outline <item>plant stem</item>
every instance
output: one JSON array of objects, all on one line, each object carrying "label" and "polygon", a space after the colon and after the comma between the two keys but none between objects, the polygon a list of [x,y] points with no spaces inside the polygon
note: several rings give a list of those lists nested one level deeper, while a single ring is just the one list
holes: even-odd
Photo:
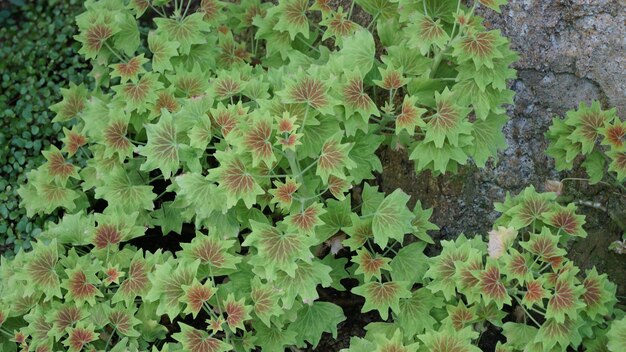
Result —
[{"label": "plant stem", "polygon": [[104,41],[105,46],[122,62],[123,62],[127,61],[125,60],[118,54],[116,50],[113,49],[107,41]]},{"label": "plant stem", "polygon": [[156,176],[148,181],[149,184],[159,179],[163,179],[163,175],[162,174],[158,174],[160,175]]},{"label": "plant stem", "polygon": [[314,47],[305,40],[304,37],[300,36],[297,36],[303,44],[304,44],[311,49],[319,53],[320,53],[319,49]]},{"label": "plant stem", "polygon": [[368,32],[372,26],[375,22],[380,14],[380,12],[378,12],[373,18],[369,25],[367,27]]},{"label": "plant stem", "polygon": [[317,159],[312,163],[302,170],[300,172],[296,177],[302,176],[309,170],[316,165],[319,159]]},{"label": "plant stem", "polygon": [[167,189],[165,190],[156,197],[155,200],[159,199],[166,193],[168,193],[168,190]]},{"label": "plant stem", "polygon": [[193,0],[188,0],[188,2],[184,12],[182,16],[182,18],[185,18],[189,9],[190,5],[192,1]]},{"label": "plant stem", "polygon": [[355,1],[353,0],[351,2],[351,4],[348,15],[348,20],[350,20],[352,15],[355,4]]},{"label": "plant stem", "polygon": [[12,337],[15,335],[11,333],[5,329],[0,327],[0,332],[4,333],[5,334],[10,337]]},{"label": "plant stem", "polygon": [[394,243],[389,245],[388,248],[384,251],[382,255],[385,256],[390,252],[388,251],[390,251],[397,255],[398,254],[397,251],[394,250],[393,247],[395,245],[395,241]]},{"label": "plant stem", "polygon": [[371,246],[370,239],[368,238],[365,243],[366,243],[367,248],[369,249],[371,253],[375,253],[375,252],[372,245]]},{"label": "plant stem", "polygon": [[327,188],[315,195],[308,197],[303,197],[305,198],[299,197],[295,197],[293,198],[303,203],[309,200],[318,198],[319,197],[328,191],[328,188]]},{"label": "plant stem", "polygon": [[513,295],[514,299],[516,300],[518,304],[529,318],[538,326],[536,327],[540,327],[543,326],[534,319],[534,318],[523,305],[520,300],[517,296]]},{"label": "plant stem", "polygon": [[[454,23],[453,28],[451,32],[450,39],[451,41],[454,37],[454,33],[456,29],[457,25],[457,21],[455,19]],[[460,8],[461,1],[459,0],[457,0],[457,8],[455,14],[457,14],[458,15]]]},{"label": "plant stem", "polygon": [[[289,163],[292,172],[292,176],[301,186],[304,192],[306,192],[306,187],[304,183],[303,174],[300,167],[296,154],[293,150],[287,150],[285,154]],[[301,206],[304,207],[304,202],[301,201]]]},{"label": "plant stem", "polygon": [[[582,178],[564,178],[560,180],[562,181],[560,182],[571,181],[581,181],[589,183],[591,183],[591,181],[590,179]],[[599,183],[604,184],[609,186],[613,186],[613,184],[607,182],[601,181],[596,182]]]},{"label": "plant stem", "polygon": [[435,53],[435,55],[429,76],[430,79],[434,78],[434,77],[439,66],[443,58],[443,54],[447,48],[446,46],[446,48]]},{"label": "plant stem", "polygon": [[302,122],[302,126],[300,126],[300,133],[304,133],[304,129],[305,129],[306,122],[308,115],[308,109],[309,109],[308,105],[306,106],[305,107],[305,111],[304,116]]},{"label": "plant stem", "polygon": [[167,17],[164,12],[160,11],[151,4],[149,0],[148,3],[152,10],[154,11],[162,17],[167,18]]},{"label": "plant stem", "polygon": [[109,346],[112,340],[112,338],[116,332],[116,328],[114,328],[109,337],[105,346],[104,350],[105,352],[108,351]]}]

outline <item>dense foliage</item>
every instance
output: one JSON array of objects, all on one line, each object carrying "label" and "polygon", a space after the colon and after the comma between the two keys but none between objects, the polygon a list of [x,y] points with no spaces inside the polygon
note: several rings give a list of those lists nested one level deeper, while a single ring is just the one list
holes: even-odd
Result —
[{"label": "dense foliage", "polygon": [[619,253],[626,253],[626,214],[623,208],[623,200],[626,196],[626,123],[617,116],[615,108],[608,110],[603,110],[598,101],[594,101],[590,107],[581,102],[578,109],[568,111],[564,119],[555,118],[552,125],[546,135],[551,143],[546,153],[555,159],[557,170],[571,170],[577,162],[584,168],[588,176],[587,181],[591,184],[603,183],[614,189],[613,196],[617,197],[619,210],[615,211],[608,209],[610,213],[618,226],[625,232],[621,241],[616,241],[611,245],[612,249]]},{"label": "dense foliage", "polygon": [[[64,1],[37,0],[24,2],[14,1],[0,6],[0,68],[2,74],[0,85],[0,185],[0,251],[8,256],[22,248],[29,249],[31,236],[40,232],[45,219],[37,217],[27,217],[25,211],[18,206],[17,186],[25,181],[26,172],[42,163],[41,151],[49,147],[50,143],[60,143],[63,124],[51,123],[52,113],[47,109],[61,97],[61,89],[70,82],[79,83],[83,82],[88,71],[87,65],[77,52],[80,46],[71,38],[76,32],[73,19],[83,10],[81,2],[76,0]],[[52,215],[47,219],[56,219]]]},{"label": "dense foliage", "polygon": [[[474,10],[481,4],[497,10],[502,1],[481,1],[466,9],[459,1],[355,0],[351,9],[333,8],[329,1],[283,0],[273,3],[250,0],[233,3],[217,1],[107,0],[86,2],[86,11],[77,17],[79,50],[91,63],[95,89],[72,83],[53,107],[55,121],[71,122],[59,146],[44,150],[45,163],[28,174],[28,182],[18,190],[29,215],[63,211],[62,219],[48,225],[30,251],[21,251],[11,260],[2,259],[0,270],[0,330],[25,350],[184,351],[283,351],[288,347],[317,346],[323,333],[337,334],[337,325],[347,318],[335,298],[342,295],[362,305],[362,312],[376,311],[382,320],[369,324],[365,338],[354,338],[348,351],[477,351],[482,331],[500,328],[506,340],[500,350],[560,351],[605,340],[614,352],[624,344],[622,319],[608,328],[608,323],[624,314],[615,308],[615,286],[593,269],[582,276],[561,247],[572,237],[587,235],[575,207],[555,204],[553,193],[538,194],[533,188],[496,206],[503,214],[485,242],[480,235],[442,243],[442,254],[428,259],[423,250],[433,242],[426,231],[436,229],[420,202],[409,209],[409,196],[399,189],[384,195],[371,180],[383,168],[375,152],[383,145],[407,149],[417,171],[452,172],[471,159],[481,166],[505,144],[501,129],[506,120],[502,106],[512,100],[505,82],[515,74],[508,66],[517,58],[499,32],[486,30]],[[350,19],[356,5],[372,16],[366,29]],[[148,34],[138,30],[138,17],[156,15]],[[2,350],[15,350],[16,343],[5,342]],[[83,164],[76,158],[81,152],[89,157]]]}]

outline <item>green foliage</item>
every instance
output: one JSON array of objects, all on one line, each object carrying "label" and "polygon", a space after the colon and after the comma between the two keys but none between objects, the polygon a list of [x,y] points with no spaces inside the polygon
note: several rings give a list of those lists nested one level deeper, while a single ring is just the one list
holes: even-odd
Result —
[{"label": "green foliage", "polygon": [[[3,5],[0,9],[0,67],[1,76],[0,115],[0,183],[0,251],[9,256],[23,248],[29,250],[31,238],[41,232],[45,219],[51,220],[56,218],[55,213],[44,217],[28,217],[23,209],[18,208],[18,186],[25,181],[25,176],[28,171],[39,165],[45,160],[41,152],[49,147],[51,143],[59,145],[64,135],[61,124],[51,122],[53,114],[47,109],[58,101],[65,86],[70,82],[79,84],[85,80],[87,65],[77,53],[78,46],[71,37],[76,33],[74,18],[83,8],[77,0],[63,1],[36,0]],[[75,163],[80,164],[84,158],[81,154],[74,158]]]},{"label": "green foliage", "polygon": [[[317,347],[323,333],[337,335],[338,324],[347,318],[332,297],[340,291],[364,301],[362,312],[376,311],[385,322],[370,323],[366,337],[354,339],[350,351],[449,349],[475,351],[480,332],[490,324],[503,328],[509,305],[528,314],[511,336],[536,333],[525,347],[549,350],[574,346],[595,336],[581,325],[605,329],[603,323],[613,312],[615,286],[593,270],[583,278],[558,245],[570,236],[586,236],[574,207],[557,207],[552,194],[538,194],[531,189],[499,206],[505,214],[487,244],[479,236],[442,242],[442,254],[428,259],[425,254],[432,210],[409,205],[410,197],[399,189],[387,195],[369,183],[383,167],[375,152],[384,144],[408,149],[418,171],[449,172],[473,158],[481,166],[504,144],[500,129],[506,119],[502,106],[512,99],[504,83],[515,74],[507,66],[517,58],[497,31],[486,31],[475,13],[457,1],[398,1],[364,0],[354,2],[374,18],[366,29],[350,20],[351,13],[328,6],[328,2],[300,0],[222,2],[213,0],[183,1],[102,0],[85,2],[86,11],[77,17],[79,50],[92,63],[95,89],[75,84],[63,91],[63,99],[51,107],[56,120],[72,123],[60,148],[45,149],[45,163],[31,172],[19,192],[28,215],[63,211],[64,217],[46,227],[31,251],[20,250],[12,260],[2,259],[0,289],[0,330],[24,349],[131,351],[283,351],[288,347]],[[156,15],[146,31],[139,29],[138,18]],[[546,321],[539,323],[524,307],[542,312]],[[526,272],[510,266],[522,257]],[[89,156],[83,163],[72,158],[77,152]],[[480,2],[496,10],[502,2]],[[536,297],[522,296],[531,287]],[[586,298],[590,286],[598,293]],[[527,209],[526,203],[546,205]]]},{"label": "green foliage", "polygon": [[[555,159],[555,163],[558,170],[569,170],[579,164],[586,172],[588,176],[587,182],[594,184],[602,183],[616,189],[610,196],[618,201],[615,203],[620,204],[626,191],[626,123],[617,116],[615,108],[608,110],[603,110],[597,100],[589,106],[581,102],[578,109],[568,111],[564,119],[554,117],[552,125],[546,135],[550,143],[547,154]],[[623,220],[625,214],[622,206],[618,205],[616,209],[607,209],[615,222],[625,233],[622,240],[613,242],[609,248],[614,251],[621,254],[626,252],[626,224]]]},{"label": "green foliage", "polygon": [[546,135],[551,143],[546,153],[555,158],[557,170],[564,170],[571,169],[579,156],[583,156],[585,160],[582,164],[589,176],[590,183],[594,184],[603,181],[610,181],[623,190],[626,179],[626,124],[616,114],[615,108],[608,110],[602,110],[598,101],[594,101],[590,107],[581,102],[579,109],[567,111],[565,119],[554,118],[552,125]]},{"label": "green foliage", "polygon": [[[363,310],[377,309],[385,323],[375,322],[366,326],[367,333],[364,338],[353,338],[348,351],[383,350],[390,340],[403,336],[397,343],[399,350],[409,350],[409,345],[417,344],[426,351],[447,351],[451,350],[480,351],[476,346],[480,340],[480,333],[494,326],[502,330],[507,343],[499,343],[498,351],[565,351],[584,347],[589,351],[601,340],[615,350],[623,345],[624,320],[616,320],[608,327],[606,322],[624,314],[614,308],[616,301],[616,285],[610,282],[605,274],[600,275],[595,268],[582,273],[578,267],[566,257],[567,252],[564,248],[569,240],[583,235],[584,217],[575,214],[576,208],[572,205],[564,207],[555,203],[555,193],[539,194],[531,187],[515,197],[507,196],[505,203],[495,205],[502,214],[486,240],[480,234],[470,239],[463,235],[452,241],[441,241],[442,253],[432,258],[416,259],[416,264],[426,262],[425,270],[419,271],[407,281],[395,281],[398,268],[392,263],[402,256],[403,251],[415,245],[402,246],[397,241],[391,248],[402,247],[393,258],[391,267],[384,265],[386,256],[358,262],[359,267],[372,269],[381,268],[385,283],[365,275],[364,284],[351,291],[367,298]],[[554,222],[555,218],[565,221],[561,223]],[[413,254],[419,258],[421,250]]]}]

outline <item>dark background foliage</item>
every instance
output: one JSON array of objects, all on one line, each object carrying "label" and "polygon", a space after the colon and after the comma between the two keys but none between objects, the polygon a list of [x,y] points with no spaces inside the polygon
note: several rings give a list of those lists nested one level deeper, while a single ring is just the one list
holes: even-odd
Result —
[{"label": "dark background foliage", "polygon": [[83,9],[81,0],[12,0],[0,2],[0,211],[0,251],[9,256],[21,248],[30,249],[30,240],[40,232],[45,219],[38,217],[28,219],[24,210],[19,208],[18,185],[23,182],[27,171],[43,163],[41,153],[50,144],[57,144],[62,135],[62,125],[51,122],[53,115],[47,108],[61,99],[60,89],[68,86],[70,81],[79,84],[86,80],[88,66],[77,53],[79,46],[72,38],[76,33],[74,19]]}]

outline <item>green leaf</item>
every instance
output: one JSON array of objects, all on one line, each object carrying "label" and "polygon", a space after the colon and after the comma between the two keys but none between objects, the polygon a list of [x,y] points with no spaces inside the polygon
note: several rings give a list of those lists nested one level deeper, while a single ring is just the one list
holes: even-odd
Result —
[{"label": "green leaf", "polygon": [[226,208],[229,209],[236,205],[239,200],[243,200],[247,208],[251,208],[256,202],[256,197],[265,193],[255,179],[253,171],[251,167],[251,161],[245,156],[240,156],[236,155],[232,152],[223,152],[219,151],[214,154],[220,163],[220,167],[210,170],[209,175],[209,179],[218,182],[218,190],[226,194]]},{"label": "green leaf", "polygon": [[326,212],[320,216],[322,224],[315,229],[316,237],[321,241],[325,241],[327,240],[339,232],[342,228],[352,226],[351,216],[351,203],[349,197],[341,201],[330,199],[326,202]]},{"label": "green leaf", "polygon": [[431,230],[439,230],[438,226],[430,222],[431,217],[433,212],[433,208],[427,209],[423,209],[421,202],[418,200],[415,206],[413,211],[414,217],[412,224],[414,228],[413,234],[419,239],[430,244],[434,244],[433,239],[429,236],[427,232]]},{"label": "green leaf", "polygon": [[472,344],[472,340],[477,338],[479,336],[478,332],[473,331],[472,327],[468,327],[458,331],[454,329],[451,325],[446,325],[439,330],[440,331],[431,330],[422,335],[418,335],[418,337],[423,343],[425,348],[430,351],[436,351],[441,346],[451,346],[450,348],[458,349],[459,351],[472,352],[480,352],[481,350]]},{"label": "green leaf", "polygon": [[[79,42],[83,44],[79,52],[84,55],[86,59],[94,59],[100,56],[105,58],[110,55],[110,51],[104,45],[107,40],[120,30],[110,13],[100,13],[95,15],[90,10],[76,17],[76,22],[79,28],[79,34],[73,37]],[[102,53],[104,47],[104,56]]]},{"label": "green leaf", "polygon": [[42,151],[42,155],[46,158],[46,162],[44,166],[47,170],[49,175],[62,186],[65,187],[69,178],[73,178],[80,181],[80,177],[75,166],[71,163],[67,161],[60,150],[54,146],[50,146],[49,150]]},{"label": "green leaf", "polygon": [[529,341],[533,341],[538,331],[536,327],[524,324],[511,322],[508,322],[503,325],[503,335],[506,337],[507,345],[508,346],[519,349],[524,349]]},{"label": "green leaf", "polygon": [[276,285],[284,290],[284,294],[281,298],[284,309],[290,309],[296,302],[296,297],[300,297],[302,302],[307,303],[311,303],[320,297],[317,291],[317,286],[327,287],[332,284],[332,279],[330,275],[332,268],[317,261],[313,261],[309,263],[300,261],[293,277],[284,272],[279,272],[276,282]]},{"label": "green leaf", "polygon": [[616,113],[616,109],[606,110],[602,110],[599,101],[594,101],[591,106],[588,106],[582,101],[577,109],[568,111],[567,116],[564,123],[575,128],[567,138],[573,142],[581,144],[581,151],[583,155],[587,155],[591,153],[596,145],[601,131],[608,126],[609,123],[615,119]]},{"label": "green leaf", "polygon": [[623,182],[626,178],[626,151],[611,151],[606,154],[612,160],[609,166],[608,171],[616,173],[616,178],[618,182]]},{"label": "green leaf", "polygon": [[364,180],[374,178],[372,171],[381,172],[382,170],[382,165],[378,157],[375,152],[379,147],[384,139],[383,136],[358,131],[354,137],[348,140],[353,144],[348,155],[349,159],[355,162],[356,166],[348,172],[354,179],[354,183],[357,184]]},{"label": "green leaf", "polygon": [[392,269],[389,264],[392,259],[377,255],[376,253],[372,254],[368,249],[357,250],[357,255],[352,257],[352,261],[358,266],[354,273],[355,275],[364,274],[364,282],[371,281],[372,277],[376,278],[378,281],[382,280],[382,270],[386,270],[387,272],[392,271]]},{"label": "green leaf", "polygon": [[511,298],[508,293],[497,262],[488,261],[484,270],[480,271],[477,275],[479,282],[481,293],[481,295],[486,303],[495,302],[500,310],[502,309],[504,304],[511,305]]},{"label": "green leaf", "polygon": [[61,88],[61,93],[63,97],[63,100],[51,106],[50,105],[50,110],[56,113],[55,118],[51,121],[55,122],[66,121],[78,116],[84,110],[87,100],[88,92],[84,85],[75,85],[74,83],[70,82],[69,88]]},{"label": "green leaf", "polygon": [[69,211],[73,211],[76,206],[74,201],[80,198],[80,194],[73,190],[62,186],[47,177],[41,169],[31,171],[28,175],[29,183],[20,187],[17,192],[22,199],[20,205],[26,208],[28,217],[36,213],[44,213],[49,214],[55,209],[59,207],[65,208]]},{"label": "green leaf", "polygon": [[501,5],[505,5],[507,4],[507,0],[479,0],[480,4],[481,4],[490,8],[499,13],[500,13],[500,7]]},{"label": "green leaf", "polygon": [[155,72],[163,72],[167,70],[173,70],[173,67],[170,61],[170,59],[178,55],[177,49],[180,45],[179,42],[167,40],[164,35],[158,35],[156,32],[152,31],[148,35],[148,46],[152,54],[152,67]]},{"label": "green leaf", "polygon": [[369,215],[374,215],[377,210],[385,198],[385,193],[378,191],[378,187],[369,185],[368,183],[364,183],[362,192],[361,196],[362,200],[361,207],[361,212],[362,216],[367,216],[369,219]]},{"label": "green leaf", "polygon": [[120,103],[125,103],[125,110],[128,112],[137,111],[138,113],[142,113],[155,103],[158,97],[157,91],[163,87],[163,83],[158,80],[159,74],[150,72],[141,76],[137,82],[130,81],[120,85],[114,86],[112,89],[117,93],[116,98]]},{"label": "green leaf", "polygon": [[56,269],[59,257],[58,252],[56,240],[54,240],[47,245],[37,242],[33,244],[33,250],[29,254],[29,261],[25,266],[25,270],[27,282],[27,286],[23,291],[23,296],[27,296],[37,292],[43,292],[46,297],[44,301],[50,300],[55,297],[61,297],[60,281]]},{"label": "green leaf", "polygon": [[200,260],[194,261],[179,261],[175,267],[169,261],[162,264],[157,264],[155,270],[149,274],[150,282],[154,284],[144,299],[148,302],[154,302],[158,301],[159,304],[156,310],[156,315],[167,315],[172,320],[178,316],[182,311],[180,299],[186,294],[182,286],[188,286],[192,284],[197,272]]},{"label": "green leaf", "polygon": [[563,323],[559,323],[552,319],[548,319],[543,323],[534,339],[531,341],[542,346],[542,351],[550,351],[558,345],[557,349],[564,350],[569,346],[579,346],[582,340],[580,329],[585,323],[583,319],[574,319],[576,320],[566,319]]},{"label": "green leaf", "polygon": [[313,302],[312,304],[303,306],[297,313],[297,320],[289,325],[289,330],[297,332],[296,341],[296,345],[300,347],[305,347],[308,341],[314,348],[316,348],[324,332],[332,334],[333,338],[337,338],[337,325],[346,319],[344,314],[342,308],[332,303],[326,302]]},{"label": "green leaf", "polygon": [[216,231],[211,231],[206,235],[199,231],[196,231],[196,234],[190,243],[180,243],[182,250],[176,253],[178,258],[186,258],[191,262],[196,260],[200,260],[200,269],[206,271],[206,267],[211,276],[218,276],[225,275],[231,272],[235,271],[242,258],[233,254],[233,249],[237,241],[233,240],[225,239],[223,235],[219,236]]},{"label": "green leaf", "polygon": [[[397,328],[393,325],[389,323],[389,329],[395,329],[392,336],[390,337],[391,333],[387,332],[386,334],[382,333],[372,333],[373,337],[373,341],[375,342],[377,347],[376,351],[390,351],[399,350],[405,352],[418,352],[419,343],[415,342],[405,346],[406,340],[413,342],[412,338],[408,338],[409,334],[403,334],[403,330]],[[371,332],[368,328],[372,325],[377,323],[370,323],[366,329],[368,329],[368,336]]]},{"label": "green leaf", "polygon": [[602,180],[605,176],[606,164],[606,160],[603,154],[597,151],[593,151],[593,152],[585,157],[585,160],[582,164],[586,171],[589,177],[590,184],[596,184]]},{"label": "green leaf", "polygon": [[615,320],[611,325],[609,332],[607,333],[608,341],[608,350],[613,352],[617,352],[622,351],[626,348],[626,317],[619,320]]},{"label": "green leaf", "polygon": [[433,316],[432,309],[442,308],[445,304],[443,298],[439,296],[435,296],[431,291],[426,288],[421,288],[412,292],[412,296],[400,300],[399,305],[400,312],[397,315],[397,322],[402,328],[406,335],[411,336],[422,333],[433,329],[437,321]]},{"label": "green leaf", "polygon": [[419,283],[423,283],[423,277],[428,268],[428,263],[427,258],[423,253],[426,243],[422,242],[415,243],[412,243],[399,250],[397,254],[390,263],[391,271],[391,276],[394,281],[405,281]]},{"label": "green leaf", "polygon": [[306,208],[300,207],[299,211],[296,206],[296,208],[289,216],[285,217],[283,223],[287,225],[287,230],[297,233],[310,236],[315,233],[315,228],[323,223],[320,216],[326,213],[326,211],[321,203],[313,203]]},{"label": "green leaf", "polygon": [[242,296],[239,300],[235,300],[235,296],[233,293],[229,293],[226,299],[222,303],[222,305],[226,314],[226,322],[228,326],[232,331],[236,333],[238,329],[245,331],[246,329],[244,323],[252,318],[249,313],[252,311],[252,307],[246,304],[246,298]]},{"label": "green leaf", "polygon": [[475,65],[471,62],[467,62],[459,65],[455,68],[458,72],[457,79],[458,81],[469,80],[473,80],[478,86],[481,91],[484,91],[489,84],[495,89],[501,91],[507,89],[507,82],[516,77],[516,71],[509,67],[512,63],[518,60],[519,56],[515,52],[508,50],[503,50],[503,58],[493,59],[494,67],[490,68],[483,66],[477,69]]},{"label": "green leaf", "polygon": [[373,216],[372,224],[372,228],[374,236],[374,242],[383,248],[387,246],[389,239],[394,239],[399,242],[403,242],[404,234],[412,232],[413,227],[411,223],[414,217],[412,212],[408,209],[406,205],[410,197],[400,189],[396,189],[393,193],[387,196],[378,207]]},{"label": "green leaf", "polygon": [[393,1],[383,0],[354,0],[359,5],[368,13],[373,16],[378,17],[385,19],[391,18],[396,15],[398,10],[397,6]]},{"label": "green leaf", "polygon": [[219,339],[210,336],[204,331],[198,330],[181,322],[177,323],[180,327],[181,331],[172,335],[174,339],[182,344],[184,350],[195,352],[224,352],[231,351],[233,347],[229,344],[224,342]]},{"label": "green leaf", "polygon": [[611,308],[615,302],[615,295],[616,285],[608,280],[607,274],[599,275],[595,267],[586,271],[586,275],[583,284],[585,291],[582,296],[582,299],[585,304],[584,312],[592,319],[600,319],[609,314]]},{"label": "green leaf", "polygon": [[356,112],[359,116],[366,124],[369,120],[370,116],[379,116],[380,114],[376,105],[365,90],[364,87],[364,75],[359,67],[351,69],[346,69],[344,79],[345,83],[341,85],[339,91],[344,100],[342,100],[345,111],[346,118],[350,119]]},{"label": "green leaf", "polygon": [[263,284],[259,278],[256,275],[252,280],[250,297],[253,304],[253,311],[258,318],[268,327],[271,327],[271,318],[275,316],[280,316],[283,312],[283,310],[279,303],[281,293],[279,288],[270,283]]},{"label": "green leaf", "polygon": [[373,67],[375,59],[375,44],[374,39],[371,33],[365,29],[361,29],[356,31],[353,35],[344,39],[342,49],[339,53],[345,58],[346,69],[358,68],[363,74],[367,74]]},{"label": "green leaf", "polygon": [[253,246],[257,249],[257,253],[254,257],[250,259],[250,264],[255,265],[255,270],[261,273],[261,276],[270,279],[275,278],[278,271],[282,271],[291,277],[295,277],[299,263],[298,259],[308,261],[312,255],[309,248],[318,243],[314,237],[304,236],[296,232],[285,232],[278,228],[251,220],[252,233],[247,236],[241,246]]},{"label": "green leaf", "polygon": [[154,186],[145,185],[144,178],[149,176],[140,174],[138,170],[131,170],[128,173],[122,166],[117,166],[109,173],[102,178],[102,186],[96,187],[95,193],[95,197],[106,200],[110,208],[119,210],[125,213],[129,213],[139,210],[137,209],[153,210],[154,206],[153,202],[157,196],[152,191]]},{"label": "green leaf", "polygon": [[471,247],[470,243],[464,235],[460,235],[455,241],[449,241],[445,240],[441,241],[442,250],[439,256],[429,258],[429,268],[423,277],[433,279],[426,287],[434,293],[438,292],[442,292],[447,301],[456,295],[456,288],[459,283],[458,277],[459,267],[459,263],[466,263],[473,253],[481,257],[477,250]]},{"label": "green leaf", "polygon": [[275,8],[279,14],[278,21],[273,28],[278,31],[285,31],[289,33],[291,40],[294,40],[298,34],[302,34],[305,38],[309,38],[309,23],[307,15],[308,5],[309,0],[280,0],[278,7]]},{"label": "green leaf", "polygon": [[426,109],[418,108],[415,105],[418,101],[417,97],[413,97],[409,95],[405,95],[403,102],[401,106],[401,111],[397,116],[395,121],[396,127],[395,131],[398,135],[402,130],[406,130],[409,135],[413,136],[415,132],[416,126],[421,128],[427,125],[420,117],[427,111]]},{"label": "green leaf", "polygon": [[530,225],[536,220],[540,220],[543,218],[542,213],[552,210],[553,204],[556,198],[556,194],[551,192],[549,193],[537,193],[532,185],[524,190],[521,194],[519,203],[506,211],[505,214],[511,217],[510,226],[516,229],[520,229]]},{"label": "green leaf", "polygon": [[406,28],[409,47],[418,48],[423,56],[425,56],[430,52],[433,45],[437,47],[440,50],[445,48],[449,40],[449,36],[443,27],[440,20],[434,20],[430,17],[417,12],[415,12],[410,18],[410,22]]},{"label": "green leaf", "polygon": [[206,33],[210,31],[210,25],[203,20],[204,14],[200,12],[197,12],[187,16],[181,20],[166,18],[155,18],[154,21],[157,25],[157,34],[163,33],[170,41],[179,43],[180,45],[179,49],[181,54],[185,55],[190,53],[191,45],[200,44],[204,44],[206,41]]},{"label": "green leaf", "polygon": [[144,54],[140,54],[139,56],[135,56],[129,59],[125,62],[122,62],[110,65],[113,69],[111,73],[111,78],[120,77],[120,82],[124,83],[129,80],[136,82],[138,78],[139,74],[145,73],[144,64],[150,61],[144,57]]},{"label": "green leaf", "polygon": [[216,212],[225,213],[227,209],[226,206],[226,197],[222,192],[218,191],[218,185],[211,181],[210,177],[191,172],[180,175],[175,177],[174,182],[180,188],[176,191],[177,195],[177,199],[184,201],[188,208],[191,208],[196,215],[196,222],[200,222],[210,217],[212,213]]},{"label": "green leaf", "polygon": [[331,252],[322,259],[322,263],[332,268],[330,275],[333,281],[331,285],[332,288],[338,291],[346,291],[346,289],[341,282],[341,280],[346,279],[350,277],[350,273],[345,269],[347,264],[348,260],[347,258],[338,258],[333,254],[331,248]]},{"label": "green leaf", "polygon": [[295,345],[296,343],[297,332],[282,328],[273,324],[270,328],[262,324],[252,324],[255,331],[254,340],[253,339],[255,345],[261,347],[261,351],[276,352],[284,352],[287,346]]},{"label": "green leaf", "polygon": [[499,150],[506,148],[507,144],[502,129],[508,120],[508,116],[504,115],[489,114],[487,118],[483,120],[478,120],[473,123],[472,136],[474,137],[472,144],[468,146],[468,155],[471,156],[478,167],[485,167],[487,160],[492,157],[495,158]]},{"label": "green leaf", "polygon": [[133,56],[140,45],[140,34],[137,21],[131,13],[118,13],[116,17],[116,25],[119,30],[115,34],[113,37],[115,48],[121,50],[128,56]]},{"label": "green leaf", "polygon": [[388,310],[391,309],[394,313],[399,314],[400,312],[399,299],[411,297],[411,293],[407,288],[409,282],[402,282],[390,281],[382,283],[373,281],[361,285],[352,289],[352,293],[365,297],[365,303],[361,311],[362,312],[367,312],[373,310],[377,310],[384,321],[388,318]]},{"label": "green leaf", "polygon": [[182,216],[180,209],[176,207],[174,202],[168,201],[162,203],[159,209],[157,209],[152,213],[153,217],[153,224],[161,227],[161,231],[163,235],[167,235],[172,232],[177,234],[181,234],[182,230],[183,224],[185,220]]},{"label": "green leaf", "polygon": [[328,178],[332,175],[342,179],[346,178],[344,171],[344,169],[350,170],[358,166],[356,163],[350,159],[349,154],[353,144],[347,143],[341,143],[343,133],[340,132],[328,139],[323,145],[317,162],[316,175],[319,175],[326,185],[328,182]]},{"label": "green leaf", "polygon": [[433,142],[437,148],[442,148],[446,141],[453,146],[459,146],[459,135],[469,135],[472,131],[472,124],[468,121],[466,117],[472,109],[457,104],[458,100],[457,95],[446,88],[442,93],[435,92],[436,110],[435,116],[433,114],[425,127],[424,126],[425,134],[424,143]]},{"label": "green leaf", "polygon": [[585,291],[584,287],[575,283],[575,278],[571,270],[567,273],[559,276],[556,280],[553,294],[549,299],[545,315],[546,319],[554,319],[555,322],[559,324],[565,323],[566,319],[577,319],[577,318],[586,305],[582,298]]},{"label": "green leaf", "polygon": [[455,41],[453,45],[454,49],[452,55],[457,58],[459,63],[463,63],[472,60],[477,70],[484,66],[490,69],[494,68],[494,59],[502,59],[504,56],[500,48],[508,45],[506,38],[502,37],[499,30],[491,31],[473,31]]},{"label": "green leaf", "polygon": [[163,110],[158,123],[146,125],[147,143],[145,146],[139,148],[139,155],[146,156],[146,162],[141,166],[141,170],[145,170],[150,171],[158,168],[161,172],[166,180],[176,173],[179,167],[179,150],[180,146],[177,137],[177,129],[174,123],[171,115],[167,110]]}]

